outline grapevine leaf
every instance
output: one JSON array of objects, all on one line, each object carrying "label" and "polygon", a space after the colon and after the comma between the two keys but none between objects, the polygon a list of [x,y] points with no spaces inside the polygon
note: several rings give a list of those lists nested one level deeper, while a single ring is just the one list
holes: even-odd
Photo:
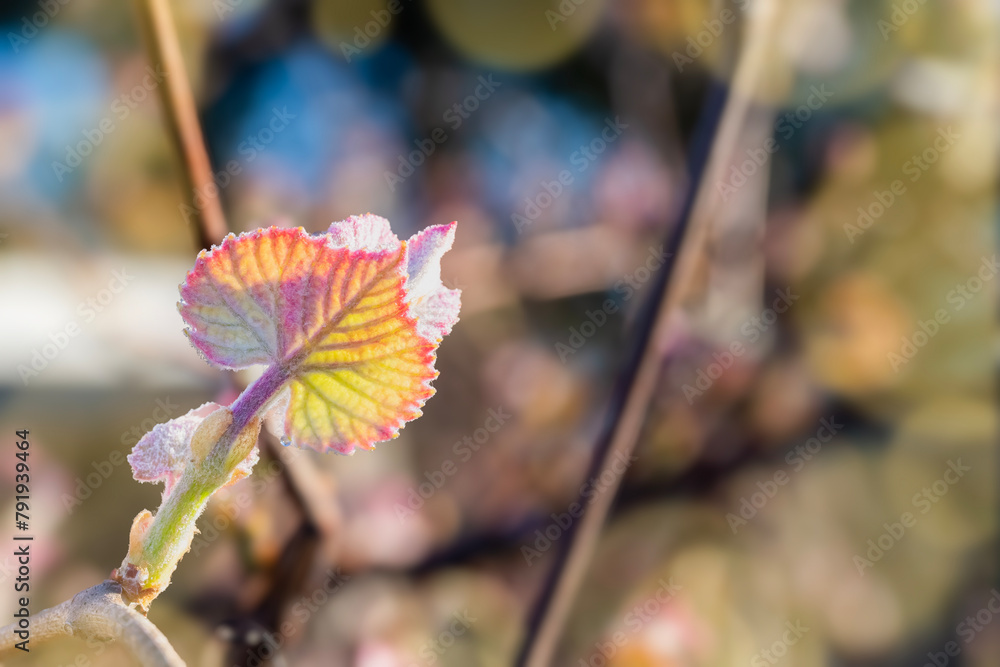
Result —
[{"label": "grapevine leaf", "polygon": [[453,241],[455,224],[428,228],[407,242],[398,241],[385,219],[367,214],[332,224],[327,234],[311,235],[300,229],[269,228],[227,237],[220,245],[201,253],[181,289],[180,311],[187,325],[186,335],[209,362],[222,368],[237,369],[261,363],[279,370],[288,388],[281,400],[287,400],[283,426],[286,438],[297,446],[350,453],[357,447],[369,449],[377,442],[395,437],[404,423],[419,416],[421,406],[433,393],[435,349],[457,320],[460,292],[442,287],[439,262]]}]

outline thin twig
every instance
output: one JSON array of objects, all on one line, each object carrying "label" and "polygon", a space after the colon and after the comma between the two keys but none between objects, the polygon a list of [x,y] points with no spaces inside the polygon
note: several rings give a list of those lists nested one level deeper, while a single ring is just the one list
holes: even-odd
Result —
[{"label": "thin twig", "polygon": [[164,80],[158,89],[171,134],[183,163],[182,173],[187,203],[193,215],[194,231],[198,238],[200,247],[204,248],[221,241],[228,230],[204,141],[193,95],[186,71],[174,23],[167,0],[138,0],[141,21],[147,34],[146,44],[152,64],[163,72]]},{"label": "thin twig", "polygon": [[[149,620],[123,602],[120,585],[111,581],[105,581],[79,593],[70,600],[30,617],[30,648],[47,640],[62,637],[74,637],[88,641],[93,640],[102,642],[121,641],[143,667],[185,667],[185,664],[163,635]],[[20,629],[15,623],[0,629],[0,654],[15,650],[15,644],[22,639],[15,633]]]},{"label": "thin twig", "polygon": [[[670,258],[657,277],[649,303],[636,325],[636,341],[617,384],[608,411],[609,417],[596,445],[587,479],[599,477],[620,459],[631,460],[660,372],[663,353],[660,347],[671,327],[671,318],[690,286],[717,202],[715,187],[729,161],[750,104],[749,97],[758,82],[775,12],[775,0],[763,0],[755,5],[729,96],[714,83],[713,93],[692,150],[691,184],[683,212],[666,245]],[[623,475],[613,475],[614,481],[595,496],[582,496],[577,500],[586,510],[580,520],[567,531],[531,618],[517,663],[521,667],[547,667],[551,664],[569,612],[589,566],[602,529],[619,487]],[[710,159],[704,161],[710,144]]]}]

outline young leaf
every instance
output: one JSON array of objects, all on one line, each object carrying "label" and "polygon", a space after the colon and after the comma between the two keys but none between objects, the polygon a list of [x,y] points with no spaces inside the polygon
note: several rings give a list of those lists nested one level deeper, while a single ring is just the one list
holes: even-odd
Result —
[{"label": "young leaf", "polygon": [[405,243],[398,240],[385,219],[367,214],[333,224],[326,234],[310,235],[302,229],[271,228],[227,237],[220,245],[202,253],[181,288],[180,308],[190,340],[209,362],[229,370],[266,363],[290,389],[283,427],[292,445],[350,453],[357,447],[369,449],[377,442],[395,437],[404,423],[419,416],[421,406],[433,393],[435,349],[457,320],[460,292],[444,288],[440,280],[440,259],[453,242],[455,224],[429,228]]},{"label": "young leaf", "polygon": [[[215,403],[206,403],[181,416],[155,426],[137,442],[127,459],[132,468],[134,479],[141,482],[164,483],[164,497],[170,494],[173,487],[180,478],[185,468],[194,459],[203,460],[206,452],[195,452],[192,448],[193,439],[197,444],[197,435],[206,425],[227,418],[230,423],[232,418],[227,409]],[[247,476],[258,460],[258,451],[254,448],[244,454],[243,460],[233,469],[232,482]],[[215,433],[215,438],[202,438],[210,448],[220,433]]]}]

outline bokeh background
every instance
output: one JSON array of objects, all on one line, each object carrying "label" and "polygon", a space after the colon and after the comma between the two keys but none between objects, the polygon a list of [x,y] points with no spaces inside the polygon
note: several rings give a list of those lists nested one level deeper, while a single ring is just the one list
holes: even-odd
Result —
[{"label": "bokeh background", "polygon": [[[403,238],[430,224],[459,220],[456,248],[443,261],[444,283],[463,290],[462,320],[440,348],[437,394],[397,440],[351,457],[289,452],[267,443],[255,476],[215,497],[202,521],[202,533],[150,614],[190,665],[394,666],[512,664],[561,537],[559,518],[579,494],[612,391],[662,263],[653,260],[678,224],[695,179],[688,165],[721,97],[745,106],[732,131],[713,140],[728,149],[722,175],[700,183],[711,212],[685,252],[696,259],[659,354],[658,384],[636,448],[552,664],[636,666],[996,665],[1000,661],[995,380],[997,179],[1000,154],[1000,5],[994,0],[482,0],[176,0],[172,4],[228,222],[234,232],[277,223],[321,232],[332,221],[367,211],[386,216]],[[166,126],[134,5],[108,0],[7,1],[0,10],[0,380],[2,553],[13,533],[13,434],[26,427],[32,444],[33,604],[39,610],[101,580],[122,560],[133,515],[158,504],[159,489],[134,482],[124,457],[146,429],[208,400],[229,401],[248,379],[208,368],[182,336],[176,290],[198,250],[177,160]],[[130,665],[124,650],[66,640],[11,658],[9,665]],[[5,556],[0,609],[7,618],[14,604],[10,556]]]}]

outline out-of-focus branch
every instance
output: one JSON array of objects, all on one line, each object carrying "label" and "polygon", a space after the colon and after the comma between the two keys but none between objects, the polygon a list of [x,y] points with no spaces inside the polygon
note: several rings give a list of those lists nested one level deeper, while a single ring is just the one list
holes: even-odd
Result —
[{"label": "out-of-focus branch", "polygon": [[339,555],[339,543],[340,529],[343,521],[339,505],[335,502],[336,492],[332,480],[325,476],[304,456],[282,456],[285,450],[274,436],[265,431],[261,433],[260,442],[270,455],[282,462],[282,477],[286,490],[296,504],[305,514],[305,521],[314,527],[320,538],[323,557],[330,563],[336,562]]},{"label": "out-of-focus branch", "polygon": [[184,64],[175,26],[167,0],[138,0],[137,4],[147,36],[147,48],[152,65],[164,73],[164,79],[158,89],[169,128],[183,164],[182,173],[187,203],[193,213],[192,223],[201,248],[221,242],[228,230],[204,141],[193,95]]},{"label": "out-of-focus branch", "polygon": [[[119,585],[111,581],[106,581],[79,593],[70,600],[30,617],[30,642],[35,645],[51,639],[62,637],[73,637],[104,642],[120,640],[143,667],[184,667],[184,663],[160,631],[146,618],[123,602]],[[0,629],[0,654],[12,651],[21,639],[16,633],[19,628],[15,623]]]},{"label": "out-of-focus branch", "polygon": [[[717,93],[708,107],[692,152],[691,186],[684,210],[664,248],[672,255],[654,285],[649,304],[637,322],[635,342],[611,400],[606,427],[598,438],[587,478],[599,477],[619,459],[631,460],[661,369],[663,341],[667,340],[673,315],[690,289],[718,203],[717,186],[731,157],[761,75],[776,16],[778,0],[760,0],[749,15],[747,31],[729,94]],[[613,482],[595,497],[579,497],[579,505],[587,508],[580,520],[566,533],[531,619],[517,662],[520,667],[545,667],[551,665],[569,612],[591,561],[597,542],[623,476],[615,473]]]}]

